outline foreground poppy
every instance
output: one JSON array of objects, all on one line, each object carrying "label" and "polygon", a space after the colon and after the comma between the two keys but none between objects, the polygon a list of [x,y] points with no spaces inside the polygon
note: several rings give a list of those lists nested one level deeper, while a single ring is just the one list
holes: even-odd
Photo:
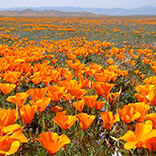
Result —
[{"label": "foreground poppy", "polygon": [[87,130],[94,121],[95,117],[94,115],[89,115],[86,113],[79,113],[77,116],[80,122],[80,126],[83,130],[83,131]]},{"label": "foreground poppy", "polygon": [[54,118],[53,119],[54,122],[58,125],[65,130],[69,129],[74,123],[78,120],[76,116],[69,115],[65,115],[66,113],[66,111],[62,111],[64,112],[58,112]]},{"label": "foreground poppy", "polygon": [[146,98],[147,97],[141,94],[135,93],[135,97],[137,98],[138,102],[144,102],[145,104],[149,104],[148,99]]},{"label": "foreground poppy", "polygon": [[82,111],[84,107],[84,100],[81,100],[77,101],[73,103],[73,107],[75,107],[78,111],[82,112]]},{"label": "foreground poppy", "polygon": [[94,107],[94,106],[96,102],[96,99],[99,97],[97,95],[93,95],[91,96],[84,96],[83,98],[88,107],[90,108]]},{"label": "foreground poppy", "polygon": [[150,106],[145,104],[142,102],[143,103],[139,102],[141,103],[137,102],[139,103],[136,103],[128,104],[133,107],[135,111],[140,113],[140,117],[137,119],[135,119],[139,122],[145,121],[144,120],[147,113],[150,108]]},{"label": "foreground poppy", "polygon": [[32,121],[34,116],[37,109],[37,106],[24,105],[22,108],[20,108],[21,115],[23,123],[26,124],[30,124]]},{"label": "foreground poppy", "polygon": [[152,137],[152,138],[146,140],[145,143],[144,143],[146,148],[148,148],[148,150],[154,155],[155,150],[156,152],[156,137]]},{"label": "foreground poppy", "polygon": [[52,101],[56,101],[54,100],[59,101],[60,101],[63,96],[66,92],[65,88],[63,87],[62,87],[55,85],[50,85],[52,86],[48,86],[48,91],[47,96],[51,98]]},{"label": "foreground poppy", "polygon": [[14,71],[12,72],[10,71],[6,73],[5,72],[4,79],[7,83],[8,82],[15,84],[18,82],[18,78],[20,77],[21,73],[19,72]]},{"label": "foreground poppy", "polygon": [[147,84],[145,85],[139,85],[135,87],[135,89],[136,91],[141,93],[142,95],[147,96],[151,90],[153,90],[155,87],[155,85],[151,85]]},{"label": "foreground poppy", "polygon": [[60,136],[57,135],[59,134],[52,132],[47,132],[40,134],[40,138],[35,139],[40,142],[45,149],[47,150],[50,155],[54,155],[57,152],[64,146],[65,146],[65,145],[70,143],[70,139],[65,135],[63,134]]},{"label": "foreground poppy", "polygon": [[18,93],[14,96],[10,96],[6,99],[8,102],[12,102],[13,103],[20,108],[21,107],[23,106],[28,96],[28,94],[24,92],[19,92],[21,93]]},{"label": "foreground poppy", "polygon": [[79,76],[80,81],[81,82],[79,82],[82,89],[87,88],[85,87],[90,87],[90,83],[91,83],[89,79],[85,79],[82,74]]},{"label": "foreground poppy", "polygon": [[96,110],[101,110],[103,106],[106,102],[107,101],[96,101],[94,106]]},{"label": "foreground poppy", "polygon": [[153,126],[147,123],[149,122],[144,123],[146,124],[140,123],[136,124],[135,132],[131,131],[131,130],[127,132],[124,136],[120,137],[119,140],[122,140],[120,139],[127,141],[124,146],[124,148],[128,150],[138,148],[144,147],[144,148],[148,147],[146,145],[146,141],[149,139],[151,139],[155,137],[156,137],[156,130],[151,127]]},{"label": "foreground poppy", "polygon": [[32,100],[36,100],[35,101],[40,99],[44,97],[45,97],[45,95],[47,92],[48,88],[36,88],[32,89],[27,90],[26,94],[27,93],[32,99]]},{"label": "foreground poppy", "polygon": [[107,98],[107,96],[110,92],[111,90],[114,86],[114,84],[99,82],[95,82],[94,84],[93,82],[93,87],[94,87],[96,91],[99,96],[105,96],[103,97]]},{"label": "foreground poppy", "polygon": [[18,140],[22,143],[27,143],[28,141],[26,137],[24,136],[23,132],[23,128],[18,124],[12,124],[14,125],[10,125],[6,127],[3,127],[2,132],[3,133],[1,135],[5,136],[9,136],[10,138]]},{"label": "foreground poppy", "polygon": [[115,93],[110,93],[109,96],[109,103],[111,104],[115,104],[116,100],[119,95],[119,93],[117,92]]},{"label": "foreground poppy", "polygon": [[118,111],[119,115],[121,118],[125,123],[129,123],[135,120],[139,121],[137,122],[142,122],[144,119],[147,113],[150,108],[150,106],[143,103],[144,102],[139,102],[137,103],[131,103],[127,105],[125,105],[122,109],[118,108]]},{"label": "foreground poppy", "polygon": [[2,93],[3,91],[3,94],[8,94],[17,86],[14,84],[4,83],[0,83],[0,89]]},{"label": "foreground poppy", "polygon": [[27,139],[22,132],[22,129],[20,125],[16,124],[12,125],[10,125],[6,127],[4,127],[1,129],[0,130],[0,155],[11,155],[18,151],[19,147],[20,147],[21,143],[27,143],[28,141]]},{"label": "foreground poppy", "polygon": [[156,88],[153,88],[146,97],[150,102],[151,103],[155,106],[156,106]]},{"label": "foreground poppy", "polygon": [[75,88],[71,89],[69,89],[68,92],[77,99],[81,99],[87,92],[85,89]]},{"label": "foreground poppy", "polygon": [[34,101],[29,102],[33,105],[36,105],[37,106],[37,110],[40,112],[43,112],[50,102],[51,100],[52,99],[48,97],[44,97],[40,99],[34,102]]},{"label": "foreground poppy", "polygon": [[156,128],[156,113],[151,113],[147,115],[146,114],[146,119],[151,121],[153,125],[154,128]]},{"label": "foreground poppy", "polygon": [[14,123],[18,118],[18,117],[17,113],[15,109],[1,109],[0,107],[0,128],[2,126],[3,127],[14,124]]},{"label": "foreground poppy", "polygon": [[18,150],[20,146],[20,141],[16,140],[17,139],[12,139],[7,136],[3,137],[0,137],[0,155],[11,155],[18,151]]},{"label": "foreground poppy", "polygon": [[120,117],[124,122],[125,124],[126,122],[126,124],[131,122],[139,118],[140,117],[140,113],[135,111],[134,108],[128,105],[125,105],[122,109],[118,108],[118,112]]},{"label": "foreground poppy", "polygon": [[100,115],[102,118],[104,124],[104,128],[107,130],[110,130],[114,123],[118,121],[120,121],[119,116],[117,114],[113,115],[113,112],[109,111],[104,111],[106,112],[101,112]]}]

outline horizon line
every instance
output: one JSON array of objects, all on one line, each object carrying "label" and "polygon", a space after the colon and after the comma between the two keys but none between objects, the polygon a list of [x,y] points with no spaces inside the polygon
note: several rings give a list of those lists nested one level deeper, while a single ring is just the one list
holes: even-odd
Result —
[{"label": "horizon line", "polygon": [[122,9],[133,9],[145,7],[149,7],[156,8],[156,6],[146,5],[144,5],[142,6],[130,8],[118,7],[107,7],[109,8],[105,7],[93,7],[87,6],[89,7],[75,6],[27,6],[13,7],[0,7],[0,9],[15,9],[20,8],[18,9],[23,8],[66,8],[71,7],[76,8],[80,8],[84,9],[82,8],[86,9],[84,8],[98,9],[111,9],[115,8]]}]

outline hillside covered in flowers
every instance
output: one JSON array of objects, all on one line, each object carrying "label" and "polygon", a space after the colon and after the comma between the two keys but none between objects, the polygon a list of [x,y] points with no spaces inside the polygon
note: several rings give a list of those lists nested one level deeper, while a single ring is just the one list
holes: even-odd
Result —
[{"label": "hillside covered in flowers", "polygon": [[8,17],[0,17],[0,155],[8,155],[39,156],[43,155],[70,156],[82,156],[124,155],[154,155],[156,151],[156,31],[155,27],[156,23],[156,17],[90,17],[74,18],[70,17],[64,18],[48,18]]}]

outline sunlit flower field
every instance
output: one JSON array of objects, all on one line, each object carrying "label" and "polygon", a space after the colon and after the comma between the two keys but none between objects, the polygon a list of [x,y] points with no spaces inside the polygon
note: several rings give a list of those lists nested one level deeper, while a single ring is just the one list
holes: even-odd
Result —
[{"label": "sunlit flower field", "polygon": [[0,155],[29,156],[46,156],[50,155],[63,156],[125,156],[129,155],[131,156],[154,155],[156,151],[156,27],[156,17],[118,17],[74,18],[70,17],[64,18],[54,18],[4,17],[0,17]]}]

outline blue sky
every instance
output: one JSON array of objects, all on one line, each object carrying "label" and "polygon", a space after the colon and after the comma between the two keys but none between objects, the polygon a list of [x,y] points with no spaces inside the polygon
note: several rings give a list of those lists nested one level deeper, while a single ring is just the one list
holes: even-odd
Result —
[{"label": "blue sky", "polygon": [[54,6],[69,6],[82,7],[86,7],[103,8],[110,8],[114,7],[129,8],[134,8],[146,5],[155,6],[156,8],[156,0],[0,0],[0,8],[20,7],[42,7],[49,6],[47,7]]}]

